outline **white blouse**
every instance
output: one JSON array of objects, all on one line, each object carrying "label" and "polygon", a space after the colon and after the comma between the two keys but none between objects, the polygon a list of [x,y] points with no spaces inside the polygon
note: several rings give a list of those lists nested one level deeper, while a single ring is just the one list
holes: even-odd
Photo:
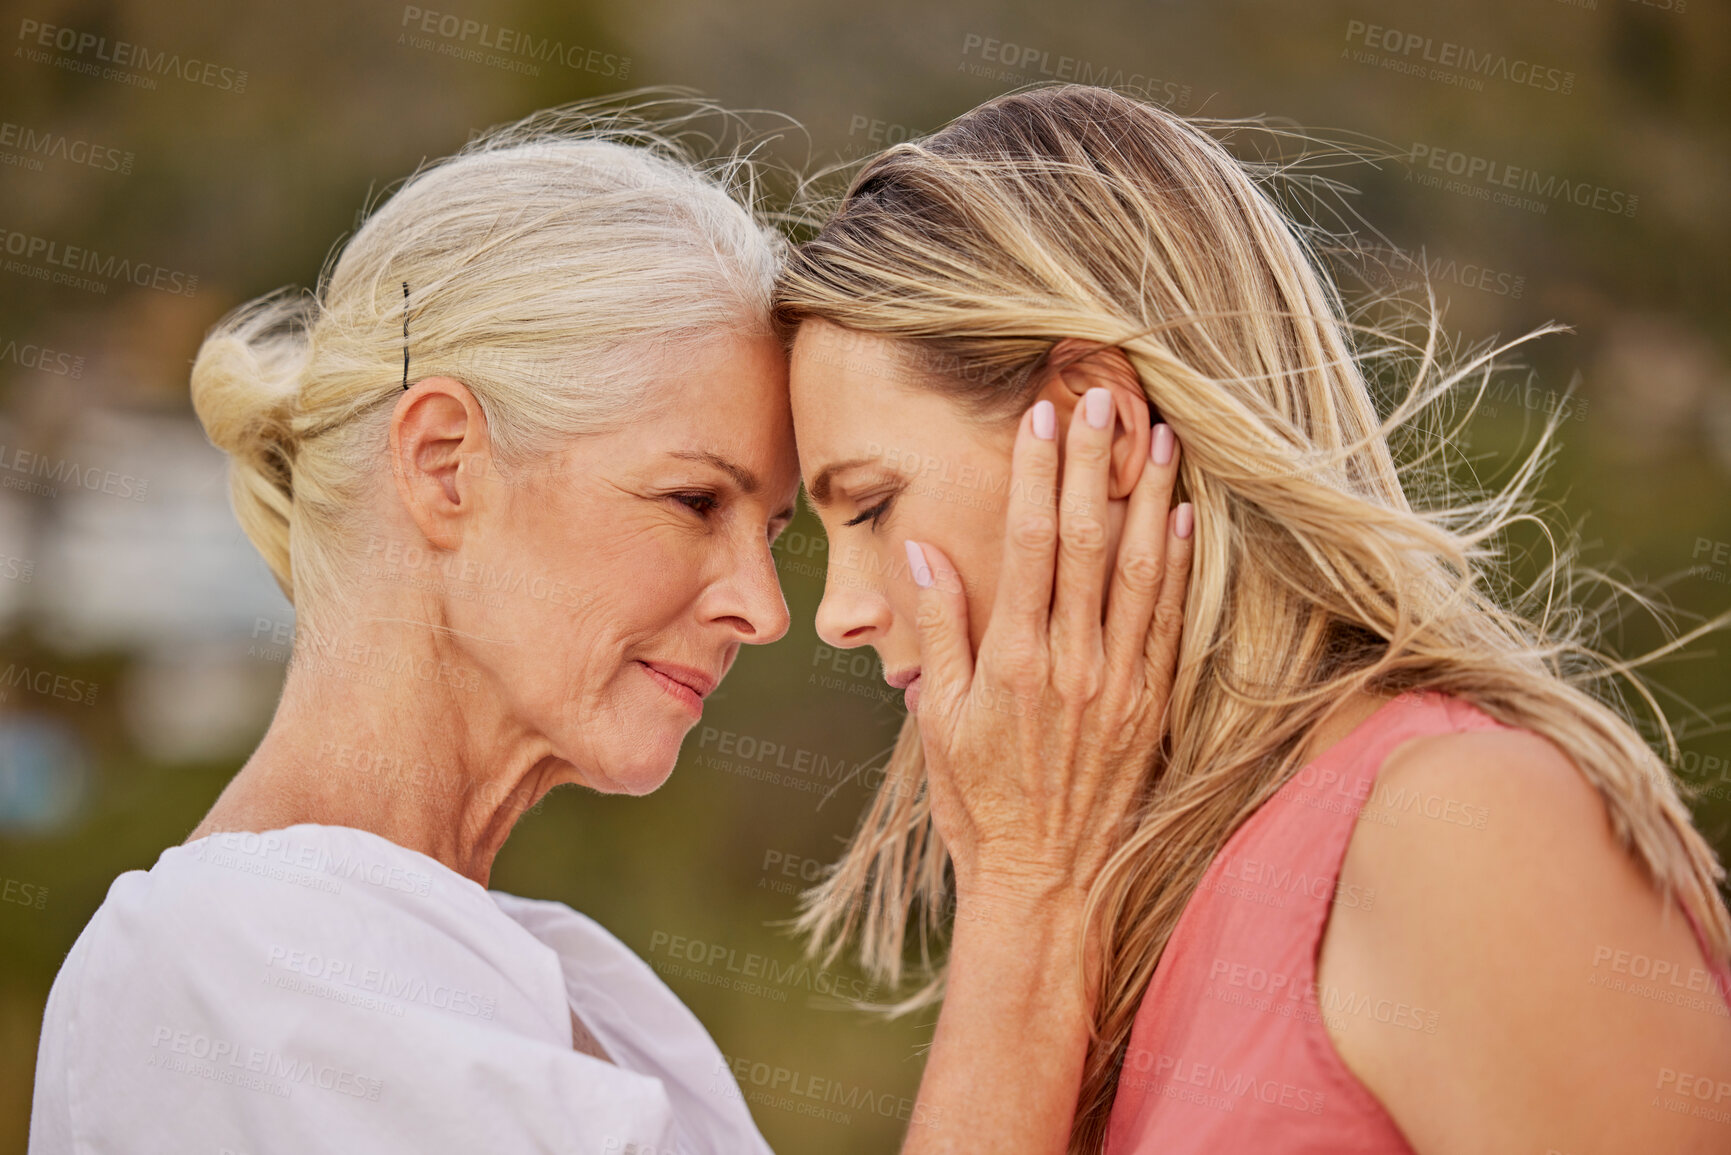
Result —
[{"label": "white blouse", "polygon": [[[602,927],[563,904],[489,891],[431,858],[359,829],[307,824],[259,834],[222,833],[165,850],[151,870],[121,874],[67,956],[49,995],[38,1052],[29,1155],[119,1153],[254,1155],[324,1151],[412,1155],[542,1152],[564,1155],[769,1155],[727,1064],[704,1028],[643,960]],[[573,1050],[572,1010],[615,1062],[610,1063]]]}]

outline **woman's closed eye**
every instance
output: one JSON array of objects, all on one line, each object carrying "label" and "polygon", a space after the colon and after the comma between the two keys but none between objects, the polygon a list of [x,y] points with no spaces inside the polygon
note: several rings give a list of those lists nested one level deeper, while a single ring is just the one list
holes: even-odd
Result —
[{"label": "woman's closed eye", "polygon": [[892,494],[884,498],[871,507],[864,510],[853,518],[844,523],[844,526],[850,527],[858,525],[869,520],[874,530],[880,527],[883,518],[887,515],[895,496]]},{"label": "woman's closed eye", "polygon": [[704,491],[677,492],[668,496],[690,509],[705,521],[720,505],[719,497],[715,493]]}]

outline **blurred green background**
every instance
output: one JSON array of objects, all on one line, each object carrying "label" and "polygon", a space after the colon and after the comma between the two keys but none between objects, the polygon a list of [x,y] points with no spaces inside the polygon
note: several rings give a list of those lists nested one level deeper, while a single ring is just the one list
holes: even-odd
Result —
[{"label": "blurred green background", "polygon": [[[1489,397],[1464,446],[1479,474],[1494,478],[1575,383],[1546,497],[1583,529],[1588,559],[1664,585],[1681,626],[1731,607],[1731,148],[1731,8],[1698,0],[1465,0],[1461,3],[974,3],[597,2],[208,4],[93,1],[7,5],[0,76],[0,798],[0,1153],[24,1149],[42,1005],[60,961],[118,872],[148,867],[196,823],[265,728],[279,683],[293,616],[227,514],[221,458],[205,444],[187,405],[187,369],[204,330],[233,305],[283,284],[308,284],[369,195],[484,128],[549,104],[646,85],[687,85],[731,107],[776,109],[805,125],[816,158],[856,157],[934,127],[996,93],[1041,79],[1090,79],[1135,88],[1187,115],[1276,117],[1385,140],[1412,160],[1336,172],[1363,192],[1354,203],[1400,250],[1425,253],[1451,330],[1473,341],[1559,319],[1575,327],[1531,352],[1532,377]],[[777,646],[747,651],[692,735],[670,784],[642,800],[558,791],[522,821],[493,874],[496,888],[572,903],[664,968],[673,935],[791,963],[799,948],[774,925],[856,822],[876,761],[894,737],[902,711],[869,659],[837,660],[810,626],[822,583],[822,532],[804,512],[779,549],[795,627]],[[817,1119],[763,1095],[751,1107],[778,1151],[893,1151],[933,1016],[889,1023],[823,1008],[797,980],[743,993],[686,964],[665,974],[730,1055],[859,1088],[877,1108]],[[1683,738],[1678,773],[1698,792],[1697,819],[1723,855],[1731,850],[1731,743],[1723,731],[1731,672],[1716,638],[1652,671]],[[48,243],[90,249],[134,271],[70,284],[44,280]],[[559,60],[479,50],[464,20],[562,44]],[[1633,618],[1610,629],[1612,644],[1635,653],[1663,637],[1654,623]],[[113,60],[119,40],[146,52]]]}]

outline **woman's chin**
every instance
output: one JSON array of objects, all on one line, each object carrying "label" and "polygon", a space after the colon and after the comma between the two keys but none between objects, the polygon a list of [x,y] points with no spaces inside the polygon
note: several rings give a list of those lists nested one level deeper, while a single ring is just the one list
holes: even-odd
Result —
[{"label": "woman's chin", "polygon": [[583,753],[581,757],[563,757],[575,769],[574,780],[601,793],[643,795],[660,788],[672,774],[685,738],[697,720],[686,709],[670,709],[659,690],[652,696],[636,695],[600,708],[592,716],[605,718],[606,732],[596,732],[594,727],[604,723],[592,722],[581,731],[568,730],[550,735],[564,750]]},{"label": "woman's chin", "polygon": [[636,796],[646,795],[661,787],[668,780],[674,768],[674,760],[670,759],[666,764],[650,768],[643,768],[618,779],[621,786],[620,793]]},{"label": "woman's chin", "polygon": [[627,751],[621,751],[596,773],[588,775],[590,785],[603,792],[636,795],[648,794],[663,785],[674,770],[684,735],[680,733],[648,732]]}]

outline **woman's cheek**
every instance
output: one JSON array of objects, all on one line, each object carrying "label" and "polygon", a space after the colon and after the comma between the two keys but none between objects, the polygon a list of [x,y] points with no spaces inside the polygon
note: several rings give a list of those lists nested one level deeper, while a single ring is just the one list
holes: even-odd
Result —
[{"label": "woman's cheek", "polygon": [[990,619],[995,601],[996,585],[1001,558],[1001,538],[1000,541],[982,542],[972,551],[963,576],[968,608],[970,638],[977,653]]}]

